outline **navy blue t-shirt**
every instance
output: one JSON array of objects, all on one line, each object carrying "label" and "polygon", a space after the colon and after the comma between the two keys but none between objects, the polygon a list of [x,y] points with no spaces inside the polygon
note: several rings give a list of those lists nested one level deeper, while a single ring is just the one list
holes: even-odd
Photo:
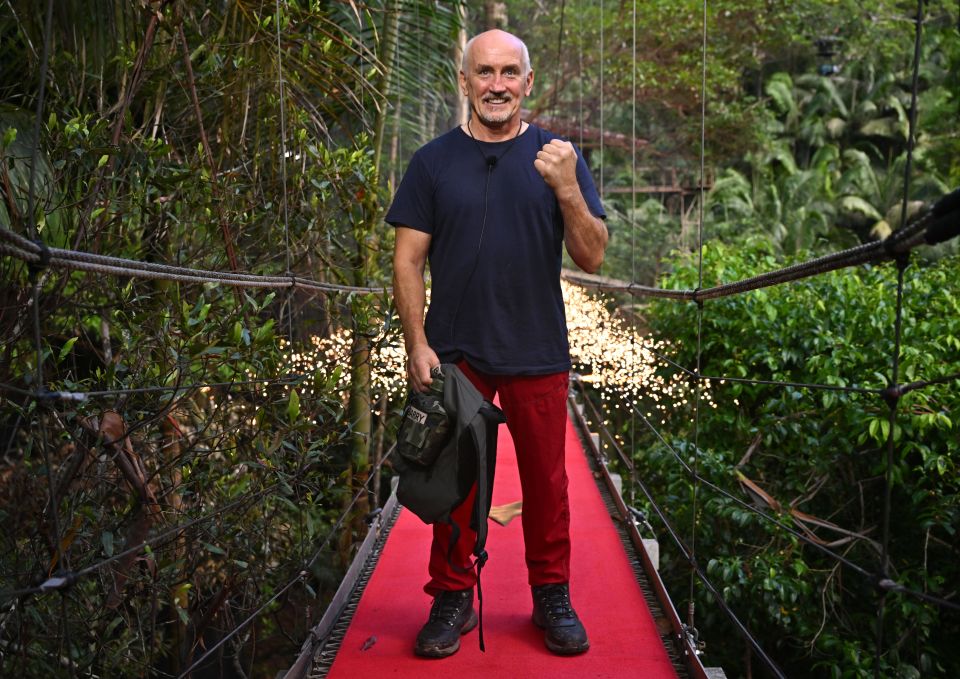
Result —
[{"label": "navy blue t-shirt", "polygon": [[[571,367],[560,278],[563,237],[563,218],[554,193],[533,166],[538,150],[557,136],[531,124],[524,133],[511,140],[490,143],[474,140],[458,127],[428,143],[414,154],[385,218],[392,226],[404,226],[430,234],[431,299],[424,324],[427,340],[442,362],[452,362],[464,358],[473,367],[490,374],[535,375],[566,371]],[[606,217],[586,164],[578,151],[577,177],[588,208],[596,217]],[[498,158],[491,168],[490,157]]]}]

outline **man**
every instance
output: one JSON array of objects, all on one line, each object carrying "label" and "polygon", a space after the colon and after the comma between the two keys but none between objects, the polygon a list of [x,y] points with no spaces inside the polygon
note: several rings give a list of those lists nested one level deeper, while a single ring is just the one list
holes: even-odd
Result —
[{"label": "man", "polygon": [[[608,238],[603,209],[587,167],[570,143],[521,120],[521,105],[535,81],[526,46],[517,36],[493,29],[468,41],[459,77],[460,88],[470,107],[470,121],[426,144],[413,156],[385,220],[396,227],[394,290],[406,345],[408,378],[413,389],[425,392],[431,382],[430,367],[454,361],[488,400],[497,392],[516,446],[523,498],[522,520],[528,576],[534,603],[533,622],[545,630],[545,643],[552,652],[568,655],[588,650],[588,637],[569,600],[569,513],[564,454],[566,406],[570,361],[559,276],[563,244],[579,268],[591,273],[600,266]],[[469,564],[475,534],[469,529],[472,497],[452,514],[463,533],[448,556],[451,528],[435,523],[426,592],[435,597],[429,618],[417,637],[415,652],[425,657],[445,657],[459,650],[459,637],[477,625],[473,606],[475,575]],[[433,297],[425,320],[424,271],[429,258]]]}]

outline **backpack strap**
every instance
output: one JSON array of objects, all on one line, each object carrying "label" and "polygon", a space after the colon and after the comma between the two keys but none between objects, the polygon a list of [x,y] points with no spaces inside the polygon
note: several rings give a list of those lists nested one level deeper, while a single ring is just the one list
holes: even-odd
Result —
[{"label": "backpack strap", "polygon": [[[476,455],[476,487],[472,519],[476,535],[476,540],[473,552],[474,559],[469,569],[476,569],[478,611],[478,634],[480,650],[485,652],[485,645],[483,631],[483,617],[482,570],[488,559],[488,555],[485,548],[488,532],[487,516],[489,512],[492,498],[492,480],[495,472],[496,452],[496,436],[489,436],[491,427],[495,427],[504,421],[502,411],[485,402],[468,426]],[[451,567],[460,572],[468,571],[452,561],[452,553],[461,533],[460,528],[448,513],[444,520],[451,526],[451,537],[447,552],[447,560]]]},{"label": "backpack strap", "polygon": [[486,420],[482,409],[469,425],[476,452],[477,468],[477,481],[473,514],[476,525],[476,541],[473,553],[475,557],[474,565],[476,569],[478,612],[478,631],[479,647],[481,652],[485,652],[485,647],[483,631],[483,600],[481,580],[482,569],[488,559],[488,555],[485,549],[488,525],[487,516],[490,506],[490,482],[488,478]]}]

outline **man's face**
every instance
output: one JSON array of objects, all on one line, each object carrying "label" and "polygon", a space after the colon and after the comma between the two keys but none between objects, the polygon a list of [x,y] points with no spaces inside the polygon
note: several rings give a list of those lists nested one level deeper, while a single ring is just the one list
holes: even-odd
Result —
[{"label": "man's face", "polygon": [[519,117],[522,100],[531,92],[533,81],[533,71],[523,74],[522,54],[520,46],[510,35],[493,33],[480,36],[473,44],[468,59],[468,73],[460,72],[461,91],[467,97],[474,116],[484,125],[491,128],[501,129],[506,125],[511,128],[513,121]]}]

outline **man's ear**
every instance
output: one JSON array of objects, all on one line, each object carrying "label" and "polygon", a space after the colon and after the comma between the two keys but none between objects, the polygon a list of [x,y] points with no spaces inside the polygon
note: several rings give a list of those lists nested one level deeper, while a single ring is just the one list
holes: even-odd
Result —
[{"label": "man's ear", "polygon": [[534,81],[534,72],[531,68],[527,75],[524,92],[524,96],[529,96],[532,90],[533,85]]},{"label": "man's ear", "polygon": [[458,80],[459,86],[462,96],[467,96],[466,77],[462,69],[459,73]]}]

